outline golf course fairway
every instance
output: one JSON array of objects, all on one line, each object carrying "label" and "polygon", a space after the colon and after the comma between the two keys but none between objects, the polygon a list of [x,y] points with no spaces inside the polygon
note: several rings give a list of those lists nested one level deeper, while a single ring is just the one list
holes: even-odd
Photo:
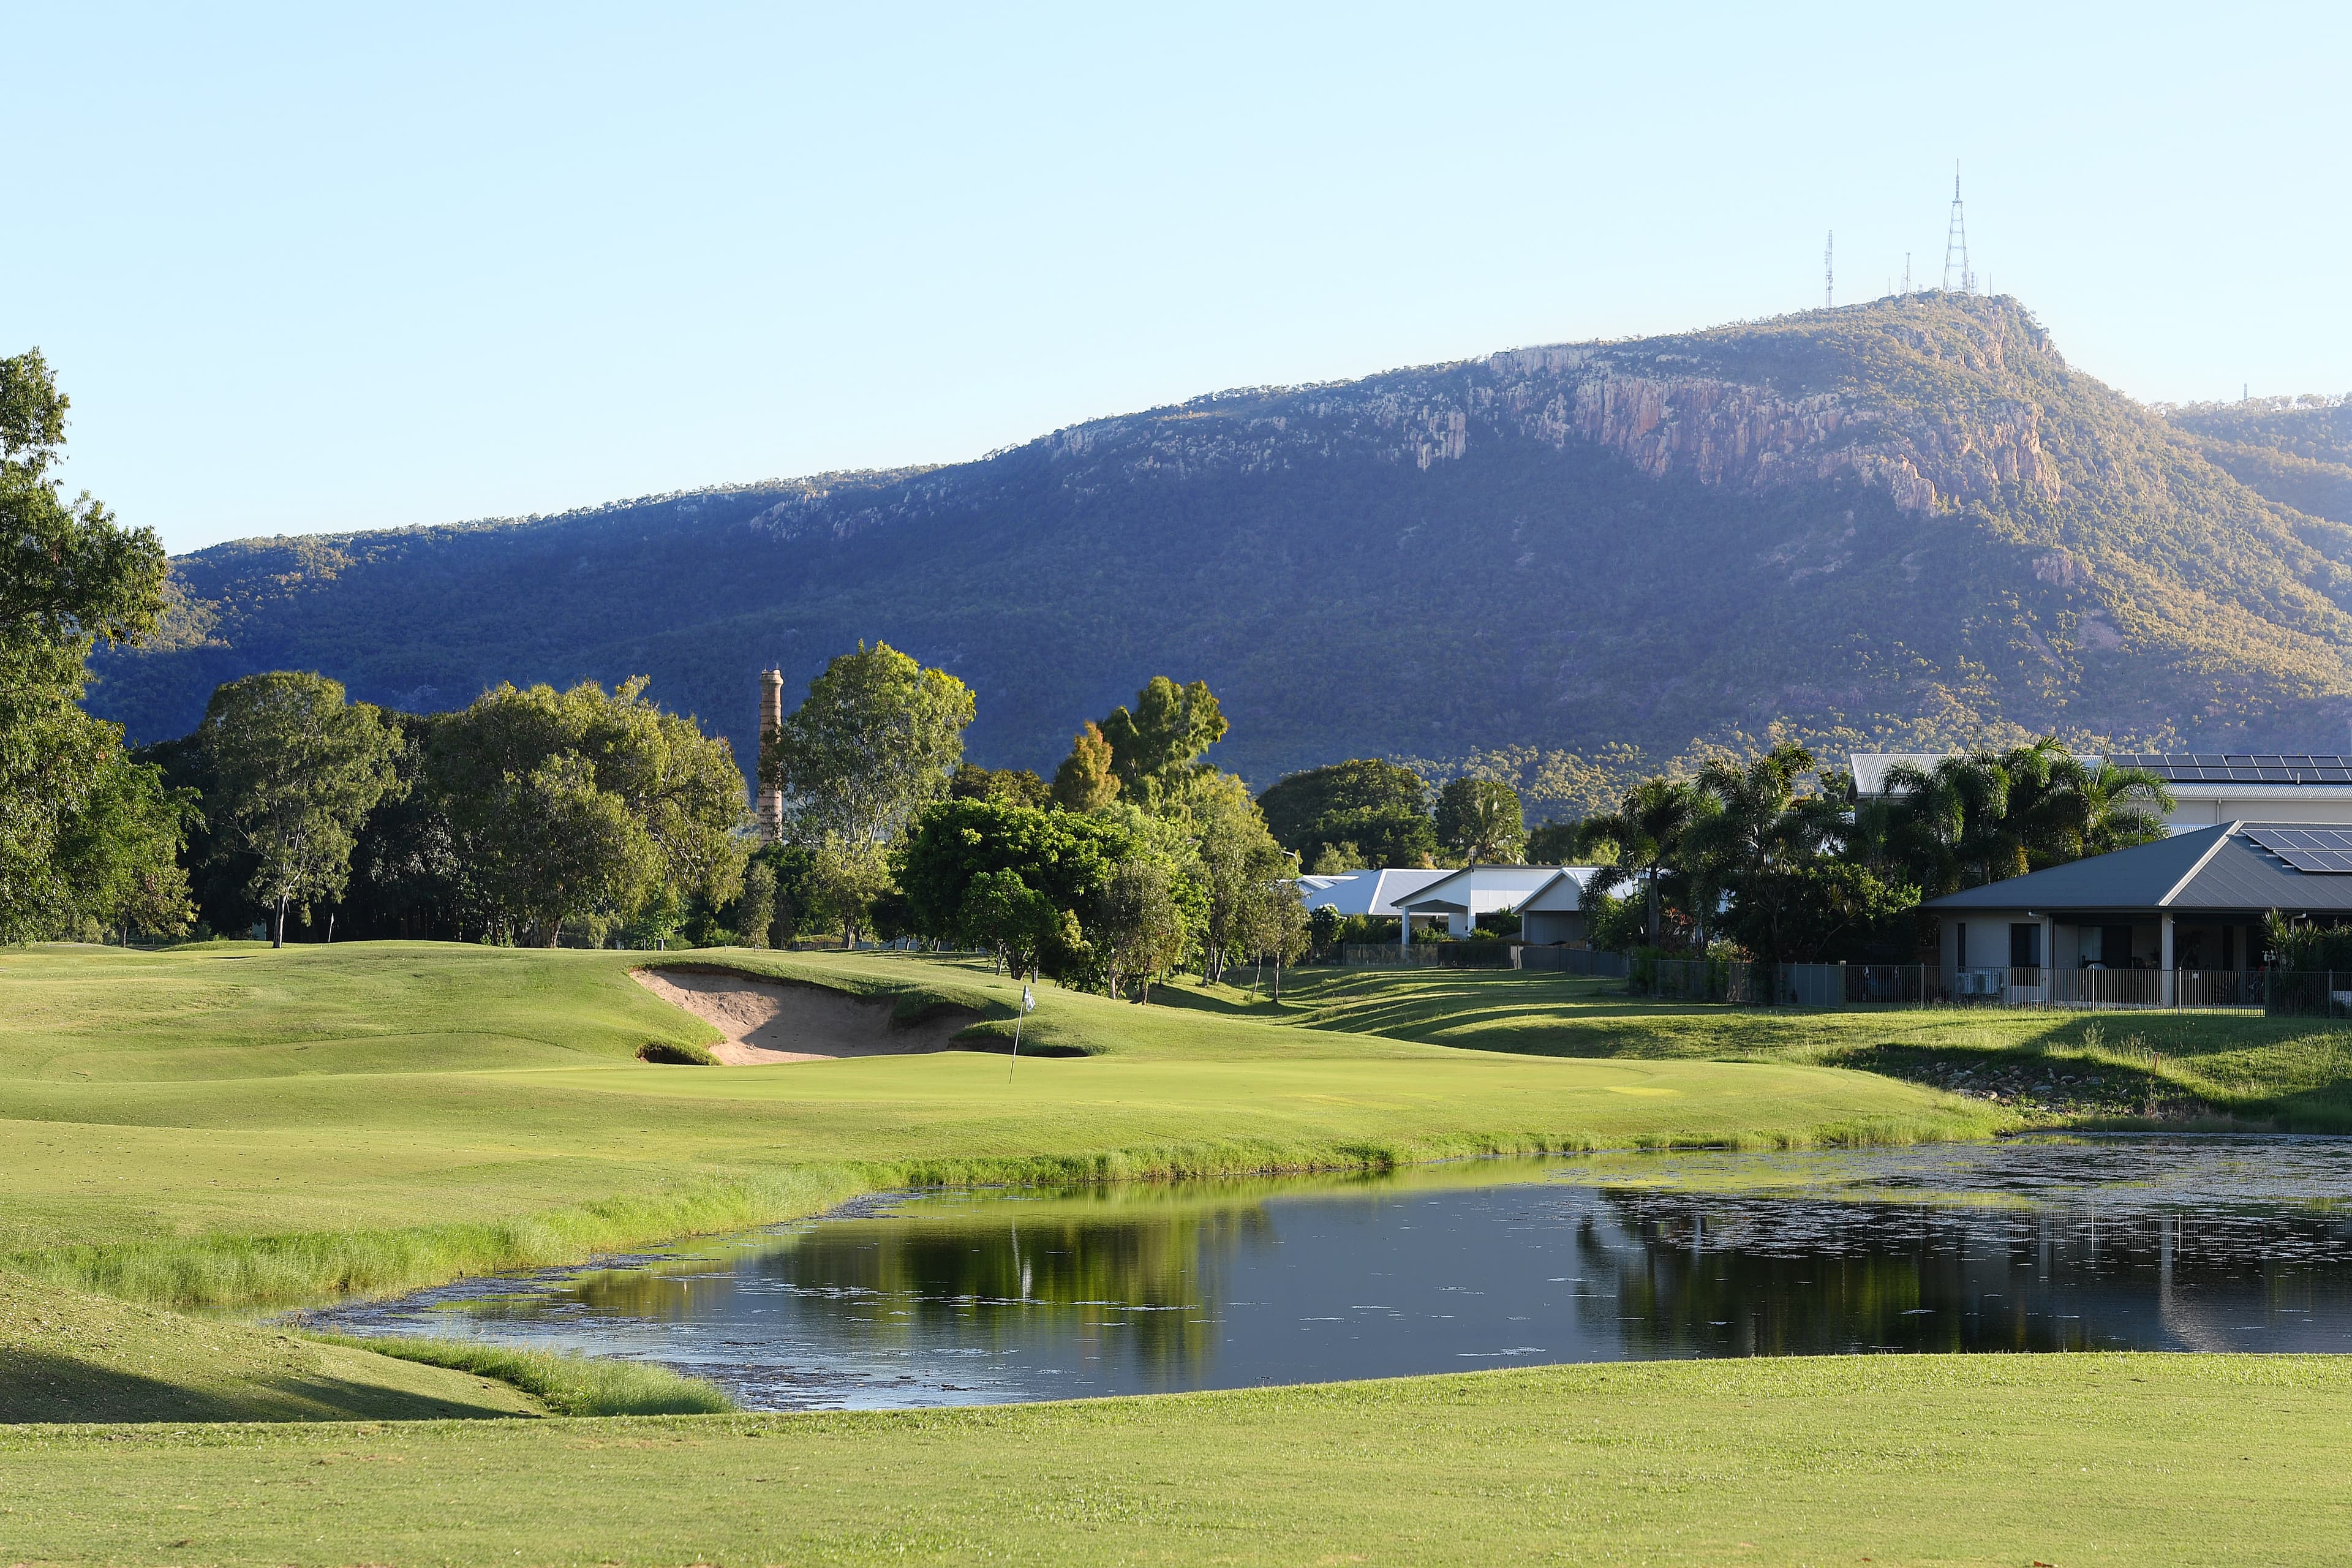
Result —
[{"label": "golf course fairway", "polygon": [[110,1294],[168,1305],[247,1306],[404,1288],[496,1268],[572,1261],[621,1247],[786,1219],[873,1188],[932,1183],[1213,1174],[1383,1165],[1487,1152],[1734,1144],[1762,1147],[1979,1137],[2001,1124],[1992,1109],[1861,1071],[1773,1063],[1550,1058],[1425,1045],[1183,1007],[1137,1005],[1045,986],[1024,1028],[1024,1051],[1070,1053],[1007,1058],[1018,987],[979,968],[901,955],[730,954],[736,967],[894,997],[909,1011],[951,1003],[982,1015],[974,1050],[751,1068],[656,1066],[636,1058],[649,1042],[694,1047],[716,1033],[627,979],[651,954],[376,943],[286,949],[225,943],[158,954],[70,947],[0,953],[0,1163],[17,1175],[0,1230],[0,1263]]},{"label": "golf course fairway", "polygon": [[[399,942],[271,949],[219,942],[152,954],[70,946],[0,952],[0,1563],[2336,1563],[2352,1531],[2352,1365],[2333,1357],[2100,1354],[1889,1356],[1570,1365],[1374,1382],[898,1414],[565,1414],[711,1408],[711,1390],[566,1358],[404,1360],[306,1339],[262,1321],[271,1309],[787,1219],[866,1191],[916,1184],[1339,1170],[1488,1152],[1887,1142],[1982,1137],[2019,1124],[2001,1107],[1801,1057],[1853,1049],[2029,1050],[2048,1023],[1856,1016],[1754,1052],[1735,1013],[1641,1015],[1584,983],[1528,976],[1475,992],[1458,979],[1316,977],[1273,1004],[1190,987],[1144,1007],[1044,986],[1010,1059],[1018,987],[974,964],[896,954],[544,952]],[[711,964],[890,1000],[902,1016],[952,1005],[982,1019],[946,1052],[736,1068],[649,1063],[705,1051],[718,1033],[629,979],[646,962]],[[2340,1100],[2336,1037],[2211,1027],[2216,1050],[2265,1052]],[[1578,1054],[1624,1037],[1624,1055]]]}]

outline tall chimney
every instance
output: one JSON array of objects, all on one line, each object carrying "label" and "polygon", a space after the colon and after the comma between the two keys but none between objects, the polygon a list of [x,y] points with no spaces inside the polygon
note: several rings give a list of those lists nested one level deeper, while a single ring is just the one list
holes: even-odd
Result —
[{"label": "tall chimney", "polygon": [[780,668],[761,672],[761,752],[757,773],[756,818],[761,843],[779,843],[782,836],[782,794],[771,769],[772,750],[779,735],[782,720],[783,679]]}]

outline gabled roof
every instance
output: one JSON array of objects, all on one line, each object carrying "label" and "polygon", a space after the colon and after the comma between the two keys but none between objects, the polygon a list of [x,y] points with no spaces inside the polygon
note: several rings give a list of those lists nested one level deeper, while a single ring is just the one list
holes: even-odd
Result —
[{"label": "gabled roof", "polygon": [[1306,876],[1299,879],[1302,902],[1308,910],[1328,906],[1340,915],[1398,916],[1397,900],[1410,898],[1423,889],[1454,874],[1444,868],[1372,868],[1333,876]]},{"label": "gabled roof", "polygon": [[1957,913],[1974,909],[2026,910],[2056,913],[2139,910],[2257,914],[2274,909],[2284,912],[2352,911],[2352,875],[2301,871],[2247,834],[2314,827],[2309,824],[2277,825],[2240,821],[2178,833],[2166,840],[2097,856],[1926,901],[1928,910]]},{"label": "gabled roof", "polygon": [[1561,867],[1481,864],[1448,873],[1402,901],[1412,912],[1440,912],[1486,913],[1517,907],[1527,897],[1555,879]]},{"label": "gabled roof", "polygon": [[1571,912],[1582,910],[1583,890],[1599,869],[1591,867],[1562,868],[1518,906],[1520,912]]}]

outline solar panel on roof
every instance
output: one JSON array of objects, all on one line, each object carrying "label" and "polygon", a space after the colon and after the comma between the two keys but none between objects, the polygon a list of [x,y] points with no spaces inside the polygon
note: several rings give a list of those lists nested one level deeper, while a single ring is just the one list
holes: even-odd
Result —
[{"label": "solar panel on roof", "polygon": [[2300,871],[2319,874],[2352,874],[2352,828],[2265,826],[2245,828],[2243,835]]},{"label": "solar panel on roof", "polygon": [[2339,754],[2115,753],[2106,759],[2117,766],[2144,769],[2168,783],[2200,783],[2295,784],[2352,784],[2352,760]]}]

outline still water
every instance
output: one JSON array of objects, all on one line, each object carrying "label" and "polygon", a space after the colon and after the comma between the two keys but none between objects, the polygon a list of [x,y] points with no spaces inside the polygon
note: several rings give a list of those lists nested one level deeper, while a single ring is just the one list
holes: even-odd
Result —
[{"label": "still water", "polygon": [[1883,1351],[2352,1351],[2352,1140],[2133,1139],[1775,1155],[1695,1154],[1468,1163],[1382,1177],[912,1194],[866,1201],[821,1219],[572,1270],[489,1279],[311,1315],[344,1331],[467,1337],[657,1361],[718,1382],[751,1408],[910,1407],[1383,1376],[1542,1363]]}]

